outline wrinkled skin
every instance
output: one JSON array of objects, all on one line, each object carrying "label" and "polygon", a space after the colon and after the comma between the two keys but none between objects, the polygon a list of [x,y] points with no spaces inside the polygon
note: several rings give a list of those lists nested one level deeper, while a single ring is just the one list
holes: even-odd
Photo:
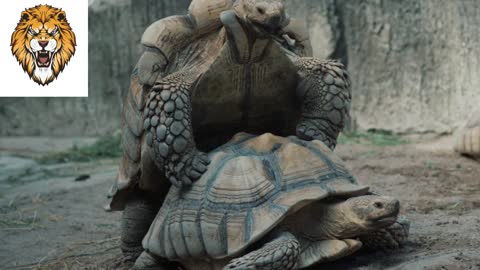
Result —
[{"label": "wrinkled skin", "polygon": [[[372,233],[377,237],[387,236],[392,230],[397,230],[398,234],[393,234],[392,240],[403,243],[408,235],[408,226],[396,222],[400,207],[399,201],[391,197],[372,195],[365,195],[332,203],[318,202],[312,203],[286,219],[273,234],[273,239],[260,248],[232,261],[225,266],[223,270],[251,270],[256,269],[285,270],[302,269],[326,261],[336,259],[350,255],[361,247],[362,243],[353,238],[368,239]],[[325,243],[332,248],[319,251],[326,252],[325,257],[320,257],[314,253],[305,252],[306,246],[313,246],[321,242]],[[387,242],[381,242],[375,247],[381,249],[390,247]],[[341,250],[341,246],[346,244],[351,246]],[[405,230],[398,231],[398,226]],[[275,262],[282,261],[280,265]]]},{"label": "wrinkled skin", "polygon": [[[374,195],[366,195],[357,197],[350,198],[344,201],[326,204],[322,202],[314,203],[308,206],[297,214],[292,217],[287,222],[287,227],[295,231],[301,231],[303,234],[311,236],[316,240],[329,239],[339,239],[354,238],[367,233],[388,227],[396,222],[399,212],[400,206],[398,200],[390,197]],[[311,220],[312,213],[322,218]]]}]

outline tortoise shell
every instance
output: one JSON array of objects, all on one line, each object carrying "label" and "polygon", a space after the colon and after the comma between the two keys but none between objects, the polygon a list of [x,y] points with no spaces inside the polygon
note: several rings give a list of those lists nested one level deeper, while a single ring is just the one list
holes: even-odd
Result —
[{"label": "tortoise shell", "polygon": [[454,148],[458,153],[466,155],[477,158],[480,158],[480,109],[479,111],[475,111],[472,115],[465,128],[461,130],[457,136],[456,143]]},{"label": "tortoise shell", "polygon": [[230,142],[210,153],[212,161],[207,172],[187,190],[172,187],[168,194],[164,203],[143,242],[144,247],[150,252],[159,256],[173,260],[201,257],[207,257],[218,259],[234,256],[239,254],[274,228],[288,215],[312,202],[332,196],[344,196],[348,197],[362,195],[368,192],[368,187],[359,186],[342,162],[326,145],[319,141],[306,142],[294,137],[285,138],[267,134],[256,136],[245,134],[238,134]]}]

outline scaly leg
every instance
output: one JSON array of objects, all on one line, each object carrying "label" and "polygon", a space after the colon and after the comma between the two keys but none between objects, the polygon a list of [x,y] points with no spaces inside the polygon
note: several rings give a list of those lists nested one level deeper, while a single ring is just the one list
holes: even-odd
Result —
[{"label": "scaly leg", "polygon": [[302,103],[302,116],[300,121],[297,126],[297,136],[304,140],[312,140],[317,139],[323,142],[333,150],[337,143],[337,139],[339,134],[342,130],[349,115],[351,96],[350,82],[346,71],[344,67],[341,63],[334,61],[329,61],[323,62],[313,58],[301,58],[295,62],[299,72],[301,82],[296,90]]},{"label": "scaly leg", "polygon": [[297,269],[297,262],[300,251],[300,246],[298,240],[291,234],[287,232],[284,232],[276,239],[266,244],[261,248],[247,254],[242,257],[232,260],[223,270],[287,270]]},{"label": "scaly leg", "polygon": [[153,200],[149,200],[145,194],[139,191],[136,191],[131,194],[127,201],[122,217],[121,228],[122,233],[121,236],[121,249],[124,256],[124,261],[129,262],[134,262],[141,253],[143,252],[142,241],[155,217],[160,207],[160,205]]},{"label": "scaly leg", "polygon": [[147,132],[146,139],[148,145],[153,148],[155,162],[159,167],[164,169],[167,179],[174,185],[178,187],[191,185],[193,181],[197,180],[207,169],[209,163],[209,159],[207,155],[197,150],[193,136],[191,110],[190,91],[193,84],[191,76],[180,73],[176,73],[166,77],[157,82],[150,93],[145,112],[144,128]]}]

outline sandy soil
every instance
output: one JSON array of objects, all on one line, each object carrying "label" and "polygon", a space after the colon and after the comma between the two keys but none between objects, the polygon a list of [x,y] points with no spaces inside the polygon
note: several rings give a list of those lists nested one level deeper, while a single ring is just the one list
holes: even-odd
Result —
[{"label": "sandy soil", "polygon": [[[410,239],[406,246],[396,251],[363,251],[353,256],[315,269],[354,269],[358,270],[389,269],[449,269],[480,269],[480,182],[480,163],[454,154],[449,149],[450,140],[442,139],[427,143],[382,147],[367,145],[340,145],[337,151],[362,183],[371,185],[376,192],[397,197],[402,203],[402,213],[412,222]],[[70,164],[73,173],[51,177],[47,174],[39,174],[39,179],[16,184],[12,179],[2,186],[0,198],[0,269],[117,269],[120,254],[118,246],[120,213],[106,213],[101,209],[106,200],[104,196],[115,174],[116,160],[86,164]],[[84,181],[73,181],[77,176],[87,174],[91,177]],[[50,168],[54,176],[59,169]]]}]

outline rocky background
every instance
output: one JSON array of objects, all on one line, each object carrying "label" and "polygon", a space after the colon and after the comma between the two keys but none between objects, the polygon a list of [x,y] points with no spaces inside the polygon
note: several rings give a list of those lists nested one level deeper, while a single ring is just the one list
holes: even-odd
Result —
[{"label": "rocky background", "polygon": [[[480,102],[480,55],[477,48],[480,44],[480,1],[474,0],[453,1],[449,0],[286,0],[289,12],[294,17],[305,18],[310,28],[313,45],[317,57],[340,59],[347,64],[352,77],[354,94],[352,128],[360,130],[386,130],[398,133],[452,133],[464,124]],[[190,0],[90,0],[89,27],[90,98],[0,98],[0,136],[94,136],[112,133],[120,127],[120,108],[122,97],[128,86],[129,74],[141,51],[139,40],[144,29],[155,20],[173,14],[185,13]]]}]

